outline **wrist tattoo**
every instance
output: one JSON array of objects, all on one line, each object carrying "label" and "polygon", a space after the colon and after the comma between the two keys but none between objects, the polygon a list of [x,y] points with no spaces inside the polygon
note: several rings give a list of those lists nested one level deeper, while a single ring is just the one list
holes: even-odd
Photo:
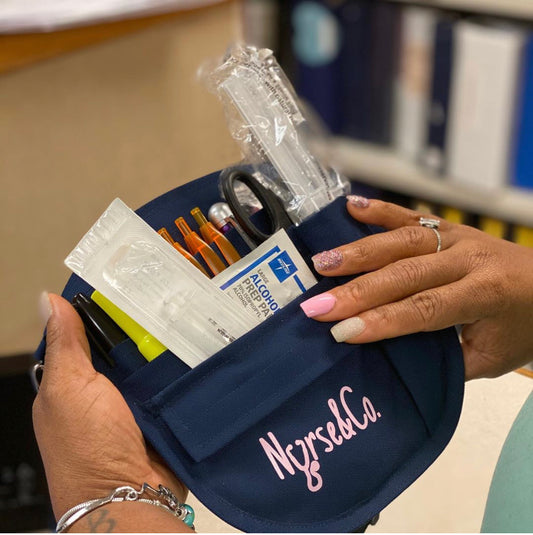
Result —
[{"label": "wrist tattoo", "polygon": [[113,532],[116,525],[116,520],[110,516],[108,509],[102,508],[94,512],[94,514],[88,516],[87,519],[88,524],[90,533],[109,533]]}]

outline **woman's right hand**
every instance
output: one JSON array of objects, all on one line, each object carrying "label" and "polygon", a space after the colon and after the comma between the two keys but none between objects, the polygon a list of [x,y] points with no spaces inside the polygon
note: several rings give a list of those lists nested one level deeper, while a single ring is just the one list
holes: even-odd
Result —
[{"label": "woman's right hand", "polygon": [[353,218],[364,223],[379,225],[388,230],[319,254],[314,257],[315,268],[324,276],[361,275],[346,284],[304,302],[301,307],[308,316],[320,321],[341,321],[331,329],[337,341],[349,343],[365,343],[421,331],[432,331],[455,325],[463,325],[461,337],[467,379],[498,376],[524,365],[533,359],[533,250],[489,235],[471,227],[440,220],[441,251],[437,253],[437,239],[434,230],[419,225],[420,216],[435,218],[389,203],[350,196],[346,207]]}]

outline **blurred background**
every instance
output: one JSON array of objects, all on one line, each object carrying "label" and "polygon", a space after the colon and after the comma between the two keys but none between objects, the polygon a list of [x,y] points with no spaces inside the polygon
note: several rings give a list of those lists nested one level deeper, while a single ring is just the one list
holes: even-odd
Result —
[{"label": "blurred background", "polygon": [[[62,261],[105,208],[118,195],[134,209],[174,187],[241,160],[239,150],[229,132],[220,103],[197,79],[196,71],[204,61],[222,56],[230,43],[238,41],[272,49],[301,98],[330,132],[326,145],[337,167],[354,181],[356,190],[474,226],[500,237],[533,247],[533,2],[529,0],[435,0],[418,2],[369,0],[291,1],[261,0],[203,1],[151,0],[137,1],[103,0],[89,3],[72,0],[5,0],[0,3],[0,174],[3,190],[1,238],[4,252],[1,256],[0,391],[2,398],[0,453],[0,531],[47,531],[52,525],[45,483],[31,428],[32,389],[26,373],[43,331],[37,312],[38,295],[44,290],[60,293],[69,275]],[[531,366],[498,379],[468,383],[462,419],[451,443],[434,465],[382,513],[380,521],[369,531],[478,532],[494,467],[512,421],[533,386]],[[235,531],[198,505],[198,531]]]}]

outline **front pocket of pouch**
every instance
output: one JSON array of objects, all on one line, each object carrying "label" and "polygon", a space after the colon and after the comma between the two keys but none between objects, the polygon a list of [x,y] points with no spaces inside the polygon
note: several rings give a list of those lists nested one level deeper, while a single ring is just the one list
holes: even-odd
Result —
[{"label": "front pocket of pouch", "polygon": [[335,343],[329,332],[331,324],[323,323],[313,323],[305,317],[299,307],[301,301],[329,288],[332,281],[324,280],[263,323],[172,383],[149,401],[150,410],[159,415],[191,456],[198,461],[212,454],[307,385],[349,353],[355,352],[353,347]]}]

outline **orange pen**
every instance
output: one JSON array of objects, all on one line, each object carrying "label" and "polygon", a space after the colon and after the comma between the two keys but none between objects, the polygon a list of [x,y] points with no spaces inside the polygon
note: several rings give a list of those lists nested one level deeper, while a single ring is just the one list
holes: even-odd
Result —
[{"label": "orange pen", "polygon": [[219,231],[215,228],[213,224],[206,219],[204,215],[198,207],[196,207],[189,213],[193,216],[197,223],[200,231],[203,238],[208,244],[215,243],[221,252],[228,264],[232,264],[238,261],[241,257],[229,240]]},{"label": "orange pen", "polygon": [[181,254],[208,277],[210,277],[206,270],[204,268],[198,261],[194,256],[193,256],[184,248],[177,242],[173,240],[166,228],[163,227],[157,232],[168,242]]},{"label": "orange pen", "polygon": [[206,242],[200,238],[196,232],[192,231],[182,216],[175,220],[176,225],[182,234],[189,250],[193,255],[199,253],[202,257],[215,276],[226,268],[224,263],[220,258]]}]

